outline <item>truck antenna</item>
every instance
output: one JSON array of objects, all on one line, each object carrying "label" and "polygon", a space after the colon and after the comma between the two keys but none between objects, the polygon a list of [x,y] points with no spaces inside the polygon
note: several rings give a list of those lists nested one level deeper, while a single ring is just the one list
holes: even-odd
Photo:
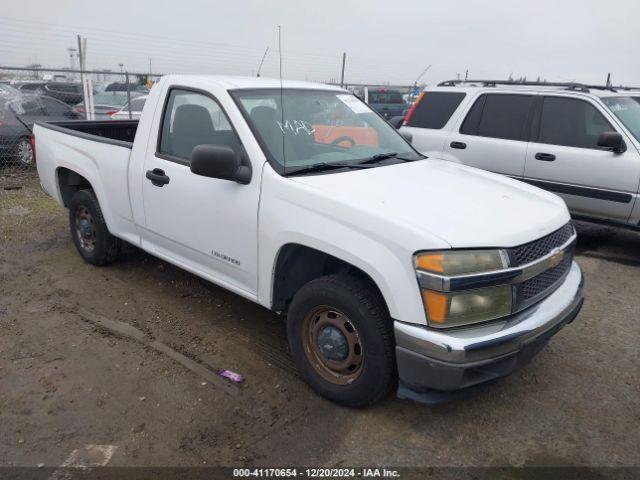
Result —
[{"label": "truck antenna", "polygon": [[285,121],[283,95],[283,89],[282,66],[282,58],[281,35],[281,27],[282,26],[278,25],[278,39],[279,61],[279,69],[280,89],[281,111],[281,119],[282,141],[282,153],[283,163],[286,171],[285,146],[285,138],[284,129]]},{"label": "truck antenna", "polygon": [[260,63],[257,72],[257,77],[260,77],[260,72],[267,54],[269,50],[269,47],[267,46]]}]

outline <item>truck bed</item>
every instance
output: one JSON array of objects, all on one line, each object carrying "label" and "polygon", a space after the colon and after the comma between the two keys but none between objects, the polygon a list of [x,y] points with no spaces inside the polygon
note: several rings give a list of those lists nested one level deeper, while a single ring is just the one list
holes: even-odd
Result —
[{"label": "truck bed", "polygon": [[60,179],[65,177],[68,171],[73,172],[90,184],[103,209],[103,214],[112,233],[129,240],[128,234],[134,230],[132,226],[133,220],[128,183],[129,164],[134,145],[133,141],[137,130],[138,121],[122,120],[124,121],[84,121],[36,122],[33,130],[36,154],[36,164],[43,189],[63,205],[67,205],[71,198],[66,195],[67,190],[59,185]]},{"label": "truck bed", "polygon": [[39,126],[82,138],[89,140],[131,148],[136,133],[139,120],[109,120],[105,121],[87,120],[71,120],[69,121],[47,122],[36,122]]}]

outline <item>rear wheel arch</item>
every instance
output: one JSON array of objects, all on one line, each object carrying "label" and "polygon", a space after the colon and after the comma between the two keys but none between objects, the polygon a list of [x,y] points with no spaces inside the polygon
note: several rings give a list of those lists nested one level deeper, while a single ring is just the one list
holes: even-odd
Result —
[{"label": "rear wheel arch", "polygon": [[64,167],[57,168],[56,174],[59,191],[64,205],[65,207],[69,207],[71,200],[77,191],[87,189],[94,190],[92,185],[85,177],[74,171]]},{"label": "rear wheel arch", "polygon": [[278,252],[273,271],[272,284],[271,306],[274,311],[286,311],[294,296],[302,286],[315,279],[323,276],[335,274],[345,274],[360,278],[372,286],[380,297],[388,312],[388,305],[381,290],[370,274],[349,262],[327,253],[301,244],[290,243],[282,246]]},{"label": "rear wheel arch", "polygon": [[79,253],[86,262],[95,265],[105,265],[115,261],[121,249],[122,241],[110,233],[107,226],[95,192],[90,188],[84,188],[75,191],[69,203],[69,226],[72,239]]}]

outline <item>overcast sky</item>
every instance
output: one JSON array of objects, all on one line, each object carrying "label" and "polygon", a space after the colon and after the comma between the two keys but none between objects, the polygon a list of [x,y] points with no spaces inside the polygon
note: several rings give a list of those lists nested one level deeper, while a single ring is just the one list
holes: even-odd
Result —
[{"label": "overcast sky", "polygon": [[150,59],[152,71],[254,75],[265,49],[269,48],[262,75],[277,76],[277,25],[282,25],[283,72],[285,77],[314,80],[339,79],[342,51],[347,53],[346,82],[385,82],[411,84],[427,65],[433,64],[423,79],[431,83],[463,75],[467,68],[472,78],[541,77],[551,81],[572,80],[602,84],[610,71],[614,83],[640,84],[639,42],[640,4],[638,0],[581,1],[565,0],[508,1],[412,0],[315,0],[179,0],[3,0],[0,12],[0,65],[21,66],[31,62],[58,68],[69,65],[68,48],[76,45],[76,33],[88,37],[88,67],[118,69],[121,62],[126,69],[148,71]]}]

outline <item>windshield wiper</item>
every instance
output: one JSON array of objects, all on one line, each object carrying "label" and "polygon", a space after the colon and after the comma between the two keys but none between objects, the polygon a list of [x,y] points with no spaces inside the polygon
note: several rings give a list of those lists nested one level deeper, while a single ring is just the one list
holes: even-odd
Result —
[{"label": "windshield wiper", "polygon": [[285,172],[287,176],[291,175],[309,173],[325,171],[330,170],[341,169],[348,168],[346,169],[361,168],[367,168],[366,166],[359,164],[331,163],[327,162],[323,162],[307,166],[293,169]]},{"label": "windshield wiper", "polygon": [[389,152],[383,153],[376,154],[358,163],[358,165],[363,165],[368,164],[377,163],[383,160],[392,158],[404,161],[409,162],[420,159],[420,158],[413,159],[397,156],[400,154],[397,152]]}]

